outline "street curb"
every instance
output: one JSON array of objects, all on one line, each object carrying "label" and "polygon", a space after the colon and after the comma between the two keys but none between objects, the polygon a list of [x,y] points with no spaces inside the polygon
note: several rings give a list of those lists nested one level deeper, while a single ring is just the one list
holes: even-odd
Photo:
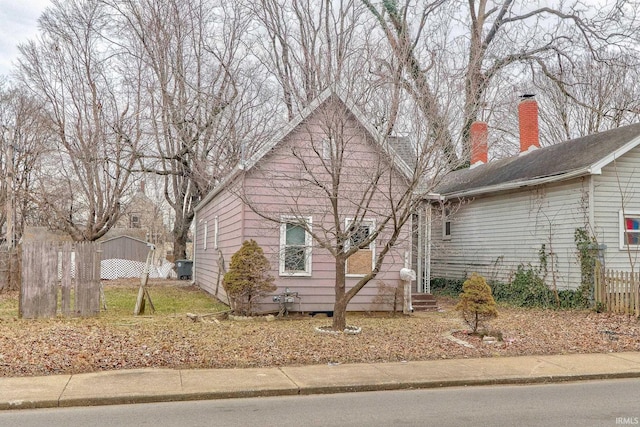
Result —
[{"label": "street curb", "polygon": [[430,381],[390,383],[370,385],[314,387],[301,388],[299,394],[302,395],[325,394],[376,391],[407,390],[429,389],[473,386],[546,384],[580,381],[635,378],[640,378],[640,372],[630,372],[628,373],[613,373],[568,375],[552,376],[530,377],[495,378],[491,379],[461,380]]},{"label": "street curb", "polygon": [[173,393],[153,395],[129,395],[66,399],[62,396],[56,400],[49,399],[37,400],[20,400],[8,402],[0,402],[0,410],[25,409],[39,409],[48,408],[117,405],[128,404],[230,399],[264,397],[347,393],[377,391],[432,389],[440,388],[497,385],[508,385],[547,384],[568,382],[613,379],[640,378],[640,372],[619,372],[613,373],[586,374],[530,377],[493,378],[466,380],[403,382],[393,382],[374,384],[364,384],[352,386],[324,386],[302,387],[287,389],[269,389],[236,391],[181,393]]},{"label": "street curb", "polygon": [[185,401],[208,400],[218,400],[242,398],[285,396],[291,396],[300,395],[299,390],[294,389],[290,390],[274,389],[272,390],[267,389],[263,390],[258,390],[219,392],[174,393],[153,395],[123,396],[113,396],[88,398],[60,399],[58,407],[96,406],[117,405],[145,403],[176,402]]},{"label": "street curb", "polygon": [[18,409],[39,409],[52,408],[59,407],[59,399],[55,400],[47,399],[41,400],[16,400],[5,402],[0,402],[0,411]]}]

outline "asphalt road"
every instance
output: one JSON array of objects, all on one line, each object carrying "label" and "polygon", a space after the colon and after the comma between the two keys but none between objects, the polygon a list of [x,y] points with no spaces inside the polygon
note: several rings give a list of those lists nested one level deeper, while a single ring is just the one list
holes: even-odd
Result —
[{"label": "asphalt road", "polygon": [[595,426],[640,425],[640,379],[591,381],[545,385],[493,386],[317,395],[147,404],[31,410],[12,410],[0,412],[0,426],[10,427],[51,426],[174,426],[178,427],[215,426],[267,426],[290,425],[318,426]]}]

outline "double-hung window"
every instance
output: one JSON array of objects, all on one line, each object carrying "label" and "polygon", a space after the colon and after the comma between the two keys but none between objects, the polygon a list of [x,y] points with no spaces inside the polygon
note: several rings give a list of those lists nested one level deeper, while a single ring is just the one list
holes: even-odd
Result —
[{"label": "double-hung window", "polygon": [[640,211],[630,211],[624,212],[621,210],[619,214],[620,222],[620,249],[625,249],[629,247],[640,247]]},{"label": "double-hung window", "polygon": [[[348,241],[348,249],[355,246],[359,247],[358,251],[353,254],[347,259],[346,272],[347,276],[357,277],[366,275],[372,271],[375,255],[375,240],[365,244],[366,241],[374,231],[375,225],[373,221],[361,221],[353,230]],[[351,227],[352,220],[347,220],[346,224],[347,228]]]},{"label": "double-hung window", "polygon": [[280,229],[280,261],[279,272],[281,276],[311,276],[312,268],[312,239],[311,234],[306,230],[310,230],[312,222],[311,217],[299,218],[287,217],[283,217]]}]

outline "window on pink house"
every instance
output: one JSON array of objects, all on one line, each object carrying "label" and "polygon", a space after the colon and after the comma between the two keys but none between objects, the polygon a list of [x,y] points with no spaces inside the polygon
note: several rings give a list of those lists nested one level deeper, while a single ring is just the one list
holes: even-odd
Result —
[{"label": "window on pink house", "polygon": [[311,276],[312,260],[311,258],[312,242],[311,234],[307,231],[311,226],[311,217],[302,218],[303,222],[302,224],[299,219],[284,217],[282,221],[280,232],[280,265],[279,272],[281,276]]},{"label": "window on pink house", "polygon": [[[373,220],[366,220],[356,226],[353,233],[352,233],[348,242],[348,247],[358,246],[360,249],[348,258],[346,266],[346,276],[358,277],[363,276],[371,272],[373,267],[375,256],[375,241],[371,241],[369,244],[365,244],[374,230],[375,224]],[[351,224],[351,220],[347,220],[346,225],[348,228]]]}]

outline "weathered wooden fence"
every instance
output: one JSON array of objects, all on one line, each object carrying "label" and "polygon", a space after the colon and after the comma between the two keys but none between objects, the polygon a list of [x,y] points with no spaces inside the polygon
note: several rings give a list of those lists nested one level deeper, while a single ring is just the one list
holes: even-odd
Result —
[{"label": "weathered wooden fence", "polygon": [[595,275],[595,289],[594,296],[597,303],[601,304],[602,308],[609,312],[631,314],[636,316],[640,316],[640,272],[633,273],[603,269],[597,261]]},{"label": "weathered wooden fence", "polygon": [[[85,243],[33,242],[22,245],[22,280],[19,304],[19,311],[22,318],[41,318],[56,317],[59,307],[61,313],[68,316],[72,315],[87,316],[98,315],[100,308],[100,243],[87,242]],[[60,294],[60,304],[58,304],[58,294]]]}]

